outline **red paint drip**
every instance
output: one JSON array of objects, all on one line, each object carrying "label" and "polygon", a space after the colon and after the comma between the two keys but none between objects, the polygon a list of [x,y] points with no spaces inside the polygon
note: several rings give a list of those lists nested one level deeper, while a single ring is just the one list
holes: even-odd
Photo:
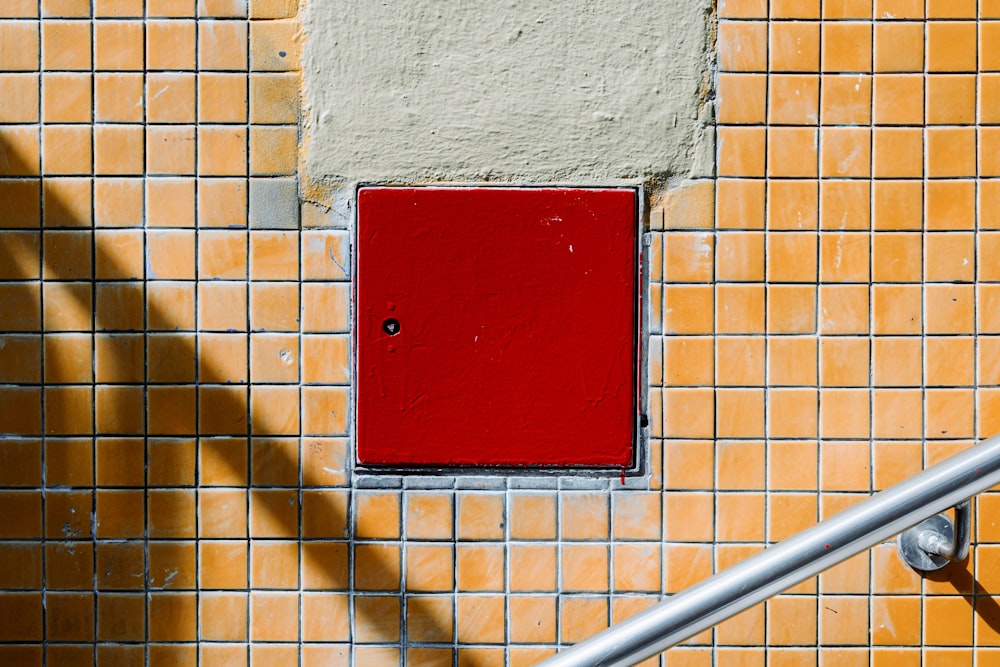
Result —
[{"label": "red paint drip", "polygon": [[621,475],[620,480],[622,485],[624,485],[626,480],[625,472],[625,468],[623,466],[621,469]]},{"label": "red paint drip", "polygon": [[826,544],[825,547],[826,549],[830,549],[831,547],[831,545],[830,544]]}]

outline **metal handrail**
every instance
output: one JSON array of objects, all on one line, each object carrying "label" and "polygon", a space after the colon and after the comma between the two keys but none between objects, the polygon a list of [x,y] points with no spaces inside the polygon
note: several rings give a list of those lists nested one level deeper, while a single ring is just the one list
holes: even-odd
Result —
[{"label": "metal handrail", "polygon": [[574,646],[541,663],[545,667],[624,667],[644,660],[766,599],[896,535],[907,529],[1000,483],[1000,436],[994,436],[841,512],[834,516],[745,560]]}]

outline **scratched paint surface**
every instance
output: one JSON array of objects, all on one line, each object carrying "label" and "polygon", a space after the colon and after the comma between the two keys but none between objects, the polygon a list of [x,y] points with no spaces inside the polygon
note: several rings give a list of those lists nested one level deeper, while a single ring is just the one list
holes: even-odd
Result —
[{"label": "scratched paint surface", "polygon": [[357,256],[357,444],[360,463],[417,466],[623,466],[631,464],[636,416],[637,321],[635,191],[626,189],[364,188],[359,193]]}]

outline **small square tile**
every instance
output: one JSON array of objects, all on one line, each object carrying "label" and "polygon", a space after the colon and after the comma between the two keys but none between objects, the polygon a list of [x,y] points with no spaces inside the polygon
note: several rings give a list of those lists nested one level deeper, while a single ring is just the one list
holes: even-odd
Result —
[{"label": "small square tile", "polygon": [[822,69],[826,72],[834,71],[841,72],[870,72],[872,68],[872,24],[868,22],[853,22],[845,21],[824,23],[822,30]]},{"label": "small square tile", "polygon": [[235,228],[247,226],[247,181],[243,179],[221,178],[213,178],[199,180],[198,199],[198,227],[216,227]]},{"label": "small square tile", "polygon": [[267,74],[255,73],[250,76],[250,121],[255,124],[294,124],[298,122],[300,103],[300,80],[296,74]]},{"label": "small square tile", "polygon": [[143,25],[141,21],[99,21],[94,23],[95,59],[95,69],[102,70],[142,70],[144,65],[143,56]]},{"label": "small square tile", "polygon": [[148,102],[146,106],[146,120],[151,123],[193,123],[195,119],[195,75],[188,73],[152,73],[147,74]]},{"label": "small square tile", "polygon": [[292,71],[300,69],[300,59],[301,25],[296,20],[276,20],[274,21],[251,22],[250,35],[250,56],[251,68],[255,71]]},{"label": "small square tile", "polygon": [[139,73],[98,73],[94,75],[95,99],[94,115],[96,120],[107,122],[141,122],[143,118],[143,111],[145,104],[143,75]]},{"label": "small square tile", "polygon": [[819,114],[819,101],[820,77],[815,75],[774,74],[767,77],[768,109],[768,122],[772,124],[813,125],[818,124]]},{"label": "small square tile", "polygon": [[753,71],[762,72],[767,70],[767,44],[766,35],[767,25],[759,22],[720,21],[718,38],[719,60],[722,71]]},{"label": "small square tile", "polygon": [[924,61],[924,24],[917,22],[877,22],[874,27],[874,67],[876,72],[922,72]]},{"label": "small square tile", "polygon": [[245,123],[247,119],[247,76],[242,74],[203,73],[198,76],[199,122],[210,123]]},{"label": "small square tile", "polygon": [[932,72],[975,72],[977,68],[977,32],[975,23],[963,22],[936,21],[927,23],[927,71]]},{"label": "small square tile", "polygon": [[819,70],[820,60],[820,36],[819,23],[804,21],[802,22],[777,22],[769,24],[769,66],[771,71],[786,72],[815,72]]},{"label": "small square tile", "polygon": [[195,21],[175,20],[168,21],[156,20],[147,22],[146,27],[146,68],[152,70],[195,70],[196,49],[195,44]]},{"label": "small square tile", "polygon": [[[198,57],[200,70],[246,70],[248,62],[248,23],[243,21],[208,21],[200,21],[198,33]],[[246,81],[244,76],[244,87]]]},{"label": "small square tile", "polygon": [[[91,34],[89,22],[76,20],[53,20],[42,23],[42,65],[45,70],[89,70],[91,66]],[[32,43],[29,36],[27,44]]]}]

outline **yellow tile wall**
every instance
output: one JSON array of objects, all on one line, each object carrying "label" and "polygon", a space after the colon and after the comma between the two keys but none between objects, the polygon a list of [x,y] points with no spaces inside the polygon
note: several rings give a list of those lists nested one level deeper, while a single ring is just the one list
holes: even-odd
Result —
[{"label": "yellow tile wall", "polygon": [[[721,0],[718,8],[717,177],[654,193],[651,219],[650,444],[644,478],[371,476],[352,473],[349,438],[350,232],[316,206],[298,207],[300,7],[288,0],[3,0],[0,17],[0,664],[23,665],[527,665],[710,575],[1000,429],[1000,297],[997,135],[1000,95],[1000,3],[982,0]],[[648,662],[667,665],[1000,665],[999,493],[979,499],[973,557],[937,576],[921,580],[884,544]]]}]

